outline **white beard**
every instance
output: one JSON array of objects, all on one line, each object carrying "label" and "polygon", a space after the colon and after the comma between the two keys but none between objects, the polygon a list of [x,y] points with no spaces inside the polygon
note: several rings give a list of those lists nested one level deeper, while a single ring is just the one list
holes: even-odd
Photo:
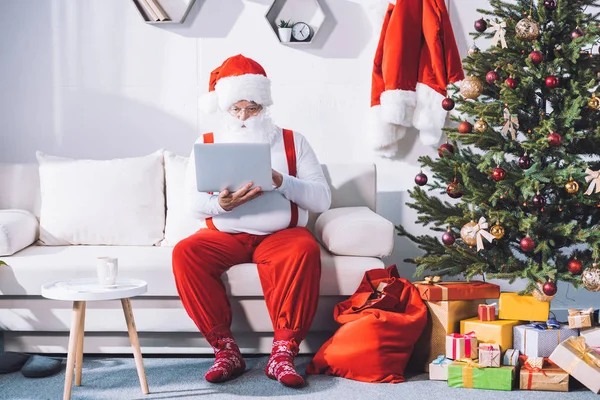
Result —
[{"label": "white beard", "polygon": [[227,112],[220,112],[220,124],[217,132],[221,142],[228,143],[266,143],[273,144],[279,137],[280,130],[273,122],[266,110],[264,110],[256,116],[251,117],[243,121],[238,119]]}]

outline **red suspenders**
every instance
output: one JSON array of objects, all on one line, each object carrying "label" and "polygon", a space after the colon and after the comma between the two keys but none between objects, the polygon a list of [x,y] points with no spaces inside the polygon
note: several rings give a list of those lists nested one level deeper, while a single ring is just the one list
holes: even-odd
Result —
[{"label": "red suspenders", "polygon": [[[283,129],[283,133],[284,145],[288,167],[288,175],[296,177],[297,172],[296,169],[296,155],[294,142],[293,131],[287,129]],[[289,228],[296,226],[298,221],[298,208],[296,204],[290,201],[291,215]],[[203,143],[214,143],[214,135],[212,132],[203,134]],[[211,217],[205,219],[208,228],[212,230],[218,230],[215,226]],[[212,192],[208,193],[212,195]]]}]

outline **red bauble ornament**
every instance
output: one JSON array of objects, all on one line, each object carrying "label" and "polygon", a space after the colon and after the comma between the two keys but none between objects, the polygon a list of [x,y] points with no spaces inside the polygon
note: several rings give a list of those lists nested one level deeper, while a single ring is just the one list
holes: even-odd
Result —
[{"label": "red bauble ornament", "polygon": [[492,176],[495,181],[500,181],[505,179],[506,175],[506,171],[500,167],[496,167],[493,171]]},{"label": "red bauble ornament", "polygon": [[500,79],[500,76],[498,72],[494,70],[490,71],[486,74],[486,81],[491,84],[495,82]]},{"label": "red bauble ornament", "polygon": [[482,18],[474,22],[474,27],[477,32],[484,32],[487,28],[487,22]]},{"label": "red bauble ornament", "polygon": [[535,248],[535,244],[534,240],[531,237],[527,236],[520,240],[520,246],[523,252],[530,252],[534,250]]},{"label": "red bauble ornament", "polygon": [[568,262],[568,271],[574,275],[578,275],[582,273],[583,267],[581,261],[576,258],[573,259]]},{"label": "red bauble ornament", "polygon": [[415,183],[420,186],[424,186],[428,181],[428,176],[421,172],[415,176]]},{"label": "red bauble ornament", "polygon": [[454,148],[452,144],[448,143],[444,143],[439,147],[438,152],[439,157],[443,157],[449,153],[450,154],[454,153]]},{"label": "red bauble ornament", "polygon": [[557,1],[555,0],[545,0],[544,2],[544,6],[547,10],[551,11],[556,9],[557,7]]},{"label": "red bauble ornament", "polygon": [[461,184],[455,179],[447,186],[446,190],[447,194],[452,198],[458,198],[462,197],[463,193],[463,188]]},{"label": "red bauble ornament", "polygon": [[571,34],[571,38],[574,39],[578,38],[583,36],[584,34],[583,30],[581,28],[577,27]]},{"label": "red bauble ornament", "polygon": [[546,296],[554,296],[557,292],[557,284],[551,281],[547,281],[543,286],[542,288],[543,292]]},{"label": "red bauble ornament", "polygon": [[471,133],[473,128],[473,125],[467,121],[463,121],[459,124],[458,129],[459,133],[464,134]]},{"label": "red bauble ornament", "polygon": [[537,65],[541,63],[543,60],[543,53],[540,51],[539,51],[535,50],[537,51],[533,51],[529,54],[529,58],[532,62],[533,63]]},{"label": "red bauble ornament", "polygon": [[447,111],[449,111],[453,109],[455,105],[455,103],[453,99],[446,97],[448,98],[444,98],[442,102],[442,108],[443,108]]},{"label": "red bauble ornament", "polygon": [[544,207],[546,204],[546,200],[544,196],[537,193],[533,198],[532,202],[535,207],[540,208]]},{"label": "red bauble ornament", "polygon": [[518,83],[516,79],[511,77],[508,77],[505,82],[508,87],[512,89],[516,88]]},{"label": "red bauble ornament", "polygon": [[448,231],[443,234],[442,239],[443,244],[447,246],[450,246],[454,244],[456,239],[452,232]]},{"label": "red bauble ornament", "polygon": [[553,75],[546,77],[545,82],[546,87],[551,88],[555,88],[559,86],[560,82],[559,78],[557,76]]},{"label": "red bauble ornament", "polygon": [[556,147],[560,145],[562,141],[562,138],[560,134],[555,132],[551,133],[550,133],[547,138],[550,145]]},{"label": "red bauble ornament", "polygon": [[525,155],[519,158],[518,164],[520,168],[525,170],[529,169],[532,165],[533,164],[533,160],[526,154]]}]

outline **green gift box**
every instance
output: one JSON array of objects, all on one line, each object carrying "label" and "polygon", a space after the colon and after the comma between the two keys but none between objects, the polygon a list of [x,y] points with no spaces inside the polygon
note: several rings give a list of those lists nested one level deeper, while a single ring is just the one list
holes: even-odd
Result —
[{"label": "green gift box", "polygon": [[470,364],[456,361],[448,365],[448,387],[484,389],[512,391],[515,374],[515,366],[504,366],[497,368],[488,368],[480,367],[475,363]]}]

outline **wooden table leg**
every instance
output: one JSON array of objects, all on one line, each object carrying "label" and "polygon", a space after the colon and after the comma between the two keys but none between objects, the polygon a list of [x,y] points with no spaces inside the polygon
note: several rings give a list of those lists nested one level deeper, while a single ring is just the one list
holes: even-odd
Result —
[{"label": "wooden table leg", "polygon": [[75,361],[77,344],[79,333],[80,324],[83,305],[83,301],[74,301],[73,305],[73,309],[68,348],[66,374],[64,387],[63,400],[69,400],[71,395],[74,365]]},{"label": "wooden table leg", "polygon": [[123,298],[121,301],[126,321],[131,345],[132,345],[134,357],[142,391],[145,394],[149,394],[149,390],[146,378],[140,346],[136,328],[130,300],[129,298]]},{"label": "wooden table leg", "polygon": [[81,383],[82,373],[83,351],[84,334],[85,330],[84,328],[85,324],[86,302],[83,300],[79,324],[79,331],[77,345],[77,350],[75,364],[75,385],[80,387]]}]

